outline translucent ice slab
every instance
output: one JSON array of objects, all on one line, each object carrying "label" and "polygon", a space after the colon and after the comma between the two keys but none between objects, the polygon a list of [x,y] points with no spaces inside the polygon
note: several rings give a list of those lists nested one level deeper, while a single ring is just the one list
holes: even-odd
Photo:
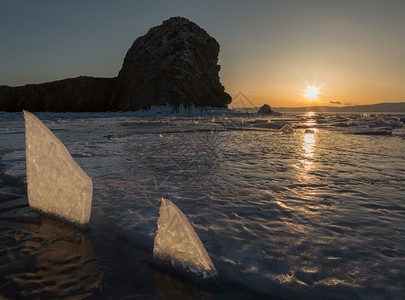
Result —
[{"label": "translucent ice slab", "polygon": [[26,149],[27,183],[28,197],[29,205],[42,211],[68,220],[74,223],[85,224],[89,222],[91,212],[92,192],[92,180],[80,167],[73,159],[69,152],[63,144],[38,118],[28,111],[24,111],[26,134]]},{"label": "translucent ice slab", "polygon": [[288,133],[290,132],[294,132],[294,128],[289,124],[288,123],[284,125],[280,130],[282,132]]},{"label": "translucent ice slab", "polygon": [[209,278],[217,276],[217,272],[206,250],[198,236],[185,215],[181,212],[179,208],[169,200],[162,198],[160,210],[160,216],[157,224],[158,228],[154,243],[153,258],[155,262],[167,265],[180,272],[191,272],[195,275],[205,278]]}]

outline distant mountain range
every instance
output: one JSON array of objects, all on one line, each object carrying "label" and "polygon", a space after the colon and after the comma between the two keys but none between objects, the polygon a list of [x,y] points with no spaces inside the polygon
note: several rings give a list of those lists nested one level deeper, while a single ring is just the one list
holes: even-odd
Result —
[{"label": "distant mountain range", "polygon": [[319,106],[297,107],[272,107],[273,110],[279,112],[307,112],[311,111],[316,112],[363,112],[367,113],[374,112],[381,112],[400,113],[405,112],[405,102],[398,103],[382,103],[370,105],[366,105],[346,106],[342,107],[326,106]]}]

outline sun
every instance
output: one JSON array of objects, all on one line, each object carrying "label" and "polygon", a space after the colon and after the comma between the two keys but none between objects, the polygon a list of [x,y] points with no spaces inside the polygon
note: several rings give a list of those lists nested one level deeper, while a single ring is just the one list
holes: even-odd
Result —
[{"label": "sun", "polygon": [[319,88],[314,86],[309,86],[306,91],[305,97],[311,100],[317,98],[319,92]]}]

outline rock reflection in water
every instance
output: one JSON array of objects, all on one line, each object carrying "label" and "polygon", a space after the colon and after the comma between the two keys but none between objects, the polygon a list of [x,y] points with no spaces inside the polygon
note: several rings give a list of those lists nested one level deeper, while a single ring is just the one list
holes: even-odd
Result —
[{"label": "rock reflection in water", "polygon": [[6,297],[15,298],[27,297],[56,298],[73,296],[77,299],[82,299],[91,295],[98,289],[103,275],[102,271],[98,268],[94,259],[92,245],[89,234],[57,220],[41,216],[34,212],[30,212],[29,214],[19,218],[20,223],[26,223],[23,227],[13,231],[14,237],[9,239],[7,245],[3,244],[0,272],[0,288]]},{"label": "rock reflection in water", "polygon": [[155,276],[154,279],[156,288],[161,299],[197,299],[211,299],[213,295],[209,292],[192,285],[186,283],[163,273],[155,272]]}]

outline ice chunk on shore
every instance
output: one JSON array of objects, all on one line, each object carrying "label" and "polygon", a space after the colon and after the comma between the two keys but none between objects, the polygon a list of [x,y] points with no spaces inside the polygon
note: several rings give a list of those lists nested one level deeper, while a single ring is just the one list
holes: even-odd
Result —
[{"label": "ice chunk on shore", "polygon": [[289,124],[288,123],[284,125],[280,130],[282,132],[288,133],[293,132],[294,132],[294,128]]},{"label": "ice chunk on shore", "polygon": [[205,278],[209,278],[217,276],[217,272],[206,250],[198,236],[185,215],[181,211],[178,207],[169,200],[162,198],[160,210],[160,216],[157,224],[158,228],[154,243],[153,255],[153,259],[156,263],[161,264],[168,265],[176,270],[181,272],[185,271],[189,271],[196,275]]},{"label": "ice chunk on shore", "polygon": [[29,205],[42,211],[65,219],[69,221],[83,225],[89,222],[91,212],[92,192],[92,180],[80,167],[73,159],[69,152],[63,144],[38,118],[28,111],[24,111],[26,134],[26,160],[28,197]]}]

